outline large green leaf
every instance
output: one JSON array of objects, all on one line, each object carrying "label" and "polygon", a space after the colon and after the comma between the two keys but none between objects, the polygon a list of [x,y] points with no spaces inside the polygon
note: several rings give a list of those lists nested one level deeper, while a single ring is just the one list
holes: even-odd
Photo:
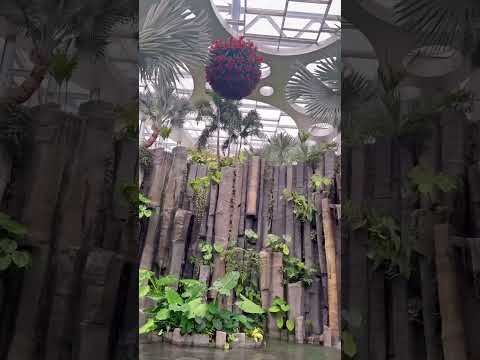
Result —
[{"label": "large green leaf", "polygon": [[280,317],[276,319],[276,324],[279,329],[282,329],[284,325],[285,322],[284,321],[283,317]]},{"label": "large green leaf", "polygon": [[357,353],[357,345],[354,338],[352,334],[347,331],[343,331],[342,334],[342,342],[341,346],[342,350],[345,354],[351,358],[353,358]]},{"label": "large green leaf", "polygon": [[215,281],[211,289],[217,291],[219,294],[227,296],[230,295],[231,291],[237,286],[239,278],[240,278],[240,273],[237,271],[232,271],[223,277]]},{"label": "large green leaf", "polygon": [[162,308],[157,314],[156,317],[157,320],[162,321],[167,320],[170,316],[170,310],[166,308]]},{"label": "large green leaf", "polygon": [[26,266],[30,263],[31,259],[29,254],[27,252],[23,251],[15,251],[11,254],[12,258],[12,261],[20,268],[22,268]]},{"label": "large green leaf", "polygon": [[286,328],[291,332],[295,329],[295,325],[294,321],[289,319],[290,320],[287,320],[286,324]]},{"label": "large green leaf", "polygon": [[156,324],[154,319],[149,319],[139,330],[139,334],[147,334],[155,330],[156,328]]},{"label": "large green leaf", "polygon": [[12,260],[11,261],[11,256],[2,256],[4,257],[0,257],[0,271],[3,271],[7,269],[10,265]]},{"label": "large green leaf", "polygon": [[23,225],[15,221],[8,215],[4,213],[0,212],[0,229],[2,228],[6,230],[8,233],[19,236],[23,236],[27,234],[27,228]]},{"label": "large green leaf", "polygon": [[165,296],[167,300],[168,304],[173,305],[179,304],[183,304],[184,302],[182,298],[179,293],[175,290],[171,288],[167,287],[166,289],[165,287]]},{"label": "large green leaf", "polygon": [[6,253],[10,253],[14,252],[17,248],[17,242],[11,239],[6,238],[0,240],[0,250],[1,250]]},{"label": "large green leaf", "polygon": [[244,295],[240,294],[242,301],[237,301],[236,304],[241,310],[247,313],[254,314],[264,314],[265,312],[262,308],[262,307],[256,304],[244,296]]}]

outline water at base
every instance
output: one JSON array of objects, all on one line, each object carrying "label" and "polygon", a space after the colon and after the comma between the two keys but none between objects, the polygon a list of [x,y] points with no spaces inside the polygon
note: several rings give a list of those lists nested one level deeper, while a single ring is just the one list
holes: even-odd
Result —
[{"label": "water at base", "polygon": [[234,349],[227,352],[220,350],[209,348],[179,347],[165,343],[147,344],[140,345],[140,360],[341,360],[341,354],[340,350],[312,345],[299,345],[271,340],[268,344],[266,348],[256,349]]}]

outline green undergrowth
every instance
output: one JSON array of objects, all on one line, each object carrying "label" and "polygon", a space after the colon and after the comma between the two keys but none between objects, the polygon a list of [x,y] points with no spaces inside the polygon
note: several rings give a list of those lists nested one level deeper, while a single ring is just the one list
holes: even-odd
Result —
[{"label": "green undergrowth", "polygon": [[[147,298],[154,302],[154,306],[144,310],[148,320],[140,329],[140,334],[144,334],[154,332],[162,336],[176,328],[180,328],[182,335],[197,334],[207,335],[213,339],[216,331],[222,331],[226,332],[230,341],[234,341],[234,334],[244,332],[256,341],[261,341],[263,337],[262,325],[265,319],[265,311],[258,305],[240,294],[235,306],[239,311],[235,312],[221,308],[222,297],[230,296],[232,291],[237,285],[240,278],[240,273],[236,271],[229,272],[226,276],[215,281],[210,289],[201,281],[193,279],[180,279],[171,275],[158,278],[151,272],[146,270],[140,270],[139,285],[139,293],[140,299]],[[208,290],[214,290],[217,294],[215,299],[208,301],[206,296]]]}]

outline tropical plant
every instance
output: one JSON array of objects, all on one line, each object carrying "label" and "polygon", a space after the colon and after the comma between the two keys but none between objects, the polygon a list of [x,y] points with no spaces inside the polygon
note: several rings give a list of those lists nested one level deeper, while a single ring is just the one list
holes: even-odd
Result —
[{"label": "tropical plant", "polygon": [[245,230],[245,236],[247,240],[247,242],[251,244],[255,244],[257,242],[258,238],[258,234],[254,231],[252,229],[249,229]]},{"label": "tropical plant", "polygon": [[157,0],[155,1],[140,1],[139,44],[139,63],[141,79],[145,81],[153,81],[159,84],[158,93],[160,98],[168,98],[171,88],[183,73],[188,71],[188,66],[196,66],[200,64],[205,64],[208,58],[208,48],[210,44],[208,18],[205,12],[192,13],[191,8],[185,0]]},{"label": "tropical plant", "polygon": [[275,165],[285,165],[289,163],[289,155],[292,150],[297,143],[294,137],[287,133],[280,132],[275,134],[267,140],[267,143],[262,150],[263,154],[267,160],[271,162]]},{"label": "tropical plant", "polygon": [[247,113],[244,119],[239,119],[235,121],[227,127],[228,137],[225,141],[222,146],[223,150],[228,149],[228,152],[230,152],[230,148],[232,143],[237,143],[235,151],[235,158],[239,159],[242,149],[242,145],[246,144],[246,139],[251,136],[255,136],[261,138],[265,137],[261,131],[263,126],[259,116],[256,110],[252,110]]},{"label": "tropical plant", "polygon": [[14,24],[25,30],[27,37],[32,43],[33,49],[30,54],[30,58],[34,66],[28,77],[20,84],[13,87],[0,99],[0,103],[21,104],[28,100],[39,88],[49,70],[56,53],[72,54],[70,59],[82,54],[102,55],[115,26],[130,22],[135,19],[138,3],[132,0],[122,0],[118,1],[108,0],[87,0],[80,3],[73,1],[9,0],[4,0],[0,6],[0,11],[10,23]]},{"label": "tropical plant", "polygon": [[443,173],[435,173],[433,169],[420,166],[416,166],[410,170],[408,177],[415,189],[417,191],[421,194],[426,196],[431,200],[433,195],[436,189],[443,192],[451,192],[457,190],[458,186],[458,182],[456,178]]},{"label": "tropical plant", "polygon": [[374,270],[381,266],[385,267],[387,276],[394,276],[400,274],[407,278],[410,278],[411,268],[412,244],[402,240],[400,228],[394,219],[388,216],[380,216],[373,214],[368,216],[367,223],[369,250],[367,254],[368,258],[373,261]]},{"label": "tropical plant", "polygon": [[194,210],[194,212],[197,218],[200,219],[203,217],[204,212],[208,205],[208,194],[210,186],[210,177],[208,176],[193,179],[188,183],[192,190],[192,195]]},{"label": "tropical plant", "polygon": [[[197,147],[201,149],[205,148],[210,137],[216,134],[217,140],[217,149],[216,147],[217,162],[220,162],[220,131],[222,130],[234,132],[236,129],[241,128],[242,119],[241,114],[238,108],[238,102],[231,100],[224,99],[214,92],[208,92],[208,94],[211,98],[211,102],[206,99],[201,99],[195,103],[195,108],[197,112],[197,122],[204,121],[206,125],[199,138],[197,141]],[[212,106],[212,102],[215,108]]]},{"label": "tropical plant", "polygon": [[[207,289],[206,285],[201,281],[192,279],[180,279],[171,275],[158,278],[150,271],[140,268],[139,275],[139,299],[148,298],[153,301],[154,305],[144,311],[147,316],[147,321],[140,329],[140,334],[154,332],[162,336],[176,328],[180,328],[182,334],[203,334],[214,337],[216,331],[225,331],[229,336],[242,331],[258,338],[258,331],[253,332],[254,329],[260,327],[263,320],[264,311],[260,306],[245,298],[237,302],[241,312],[236,314],[228,310],[220,309],[217,302],[208,303],[205,301]],[[216,281],[215,289],[223,294],[228,294],[234,286],[237,274],[228,275]],[[173,288],[175,284],[177,291]],[[229,339],[234,342],[233,337]]]},{"label": "tropical plant", "polygon": [[138,198],[139,204],[139,218],[141,219],[145,217],[146,218],[150,218],[153,213],[153,208],[149,205],[151,204],[151,200],[147,197],[141,193],[139,191],[139,200]]},{"label": "tropical plant", "polygon": [[283,271],[284,277],[284,281],[286,284],[291,283],[295,283],[301,281],[305,287],[309,287],[312,285],[314,278],[318,271],[315,269],[305,265],[306,264],[296,257],[290,256],[284,256],[284,266]]},{"label": "tropical plant", "polygon": [[142,145],[140,145],[139,148],[139,164],[145,169],[149,169],[152,167],[153,163],[153,155],[151,151],[150,151]]},{"label": "tropical plant", "polygon": [[12,156],[19,156],[24,148],[26,143],[26,141],[31,133],[31,110],[21,105],[16,105],[12,106],[0,106],[0,143],[6,146]]},{"label": "tropical plant", "polygon": [[325,188],[328,189],[332,184],[333,186],[333,180],[327,177],[322,176],[317,174],[315,174],[311,176],[310,181],[312,185],[315,190],[320,190]]},{"label": "tropical plant", "polygon": [[312,223],[315,210],[314,205],[309,202],[304,196],[293,191],[287,189],[283,189],[283,196],[287,202],[292,202],[293,207],[293,211],[297,219],[303,222],[307,221]]},{"label": "tropical plant", "polygon": [[[151,126],[152,132],[150,136],[143,144],[144,147],[149,148],[155,143],[159,135],[164,139],[169,136],[172,128],[182,128],[187,115],[194,110],[188,98],[179,97],[175,92],[173,87],[162,90],[163,85],[155,82],[151,82],[152,90],[147,87],[145,92],[140,94],[140,108],[143,113],[147,115],[147,120]],[[163,96],[159,93],[162,91],[166,92]]]},{"label": "tropical plant", "polygon": [[274,234],[268,234],[267,236],[266,243],[266,247],[272,249],[272,251],[276,252],[280,252],[287,257],[290,253],[289,247],[287,243],[291,241],[290,240],[287,236],[280,237]]},{"label": "tropical plant", "polygon": [[312,66],[312,70],[308,69],[305,65],[298,63],[294,66],[295,73],[288,82],[285,91],[286,99],[292,102],[297,102],[301,101],[305,103],[305,112],[317,123],[327,123],[335,126],[339,125],[341,109],[341,90],[340,86],[341,62],[341,57],[338,53],[337,56],[323,58],[319,60]]},{"label": "tropical plant", "polygon": [[116,105],[113,110],[117,116],[116,129],[115,128],[116,138],[129,138],[138,141],[138,136],[139,124],[138,119],[139,107],[137,98],[133,101],[130,101],[122,105]]},{"label": "tropical plant", "polygon": [[49,68],[49,72],[56,82],[58,87],[57,92],[57,96],[59,104],[61,102],[60,97],[61,91],[61,87],[65,81],[65,105],[67,104],[68,98],[68,83],[72,76],[74,71],[78,64],[76,57],[71,57],[65,52],[58,52],[53,55]]},{"label": "tropical plant", "polygon": [[250,300],[256,302],[261,302],[259,282],[260,274],[260,257],[256,250],[248,250],[238,247],[229,247],[223,252],[222,257],[225,262],[227,272],[238,271],[240,275],[238,282],[235,288],[235,293],[237,297],[244,296]]},{"label": "tropical plant", "polygon": [[281,330],[285,328],[290,332],[294,332],[295,325],[294,321],[288,318],[288,313],[291,307],[284,300],[278,297],[275,297],[272,302],[271,306],[268,310],[275,318],[277,328]]},{"label": "tropical plant", "polygon": [[313,168],[320,158],[328,151],[334,150],[337,148],[337,144],[333,143],[320,143],[312,142],[311,139],[312,135],[308,131],[300,130],[298,134],[298,139],[295,145],[291,150],[289,154],[289,161],[296,163],[304,163],[311,166]]},{"label": "tropical plant", "polygon": [[27,233],[27,228],[14,220],[7,214],[0,212],[0,272],[4,271],[12,267],[21,268],[27,267],[31,262],[31,256],[27,251],[19,249],[18,241],[23,239]]},{"label": "tropical plant", "polygon": [[236,287],[240,278],[240,273],[237,271],[231,271],[226,274],[223,278],[218,279],[215,281],[210,289],[215,291],[219,294],[224,296],[228,296],[230,295],[232,290]]}]

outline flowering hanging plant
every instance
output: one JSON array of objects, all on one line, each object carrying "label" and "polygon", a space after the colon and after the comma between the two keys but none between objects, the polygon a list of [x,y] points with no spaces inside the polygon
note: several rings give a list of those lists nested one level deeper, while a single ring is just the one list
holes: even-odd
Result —
[{"label": "flowering hanging plant", "polygon": [[257,50],[253,42],[246,40],[242,37],[236,39],[232,37],[227,41],[215,40],[209,48],[210,59],[206,67],[206,79],[214,91],[226,99],[239,100],[249,95],[256,88],[261,76],[260,65],[264,58],[256,55]]}]

